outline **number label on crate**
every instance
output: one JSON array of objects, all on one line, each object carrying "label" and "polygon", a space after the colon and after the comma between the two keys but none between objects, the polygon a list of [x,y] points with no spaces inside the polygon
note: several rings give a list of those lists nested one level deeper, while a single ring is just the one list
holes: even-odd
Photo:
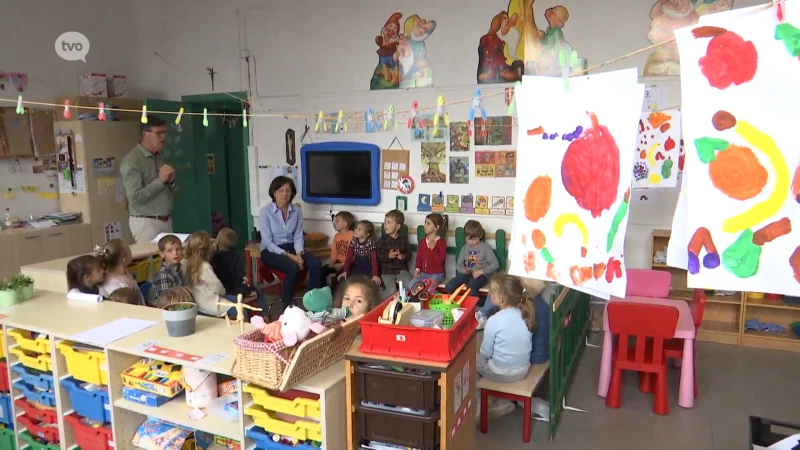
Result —
[{"label": "number label on crate", "polygon": [[406,340],[406,336],[404,335],[399,334],[397,335],[396,336],[396,340],[399,342],[405,342]]}]

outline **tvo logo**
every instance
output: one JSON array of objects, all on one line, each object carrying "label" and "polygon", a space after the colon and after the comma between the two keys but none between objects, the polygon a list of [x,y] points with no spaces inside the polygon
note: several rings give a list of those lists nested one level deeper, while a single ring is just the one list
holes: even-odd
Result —
[{"label": "tvo logo", "polygon": [[55,42],[55,52],[63,59],[69,61],[76,61],[80,60],[86,63],[86,56],[90,49],[90,44],[86,36],[78,32],[65,32],[58,37]]}]

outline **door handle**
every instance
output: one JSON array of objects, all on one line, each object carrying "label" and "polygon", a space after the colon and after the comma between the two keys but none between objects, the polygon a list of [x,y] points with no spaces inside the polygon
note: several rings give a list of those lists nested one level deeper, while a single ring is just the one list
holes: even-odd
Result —
[{"label": "door handle", "polygon": [[60,232],[58,233],[49,234],[46,236],[52,236],[50,237],[62,235],[63,233],[64,232]]},{"label": "door handle", "polygon": [[41,236],[37,236],[35,235],[33,236],[26,236],[25,238],[26,240],[39,238]]}]

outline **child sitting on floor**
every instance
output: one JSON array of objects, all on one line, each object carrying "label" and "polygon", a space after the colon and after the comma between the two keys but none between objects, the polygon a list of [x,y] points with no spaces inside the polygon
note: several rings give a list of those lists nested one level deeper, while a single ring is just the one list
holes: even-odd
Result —
[{"label": "child sitting on floor", "polygon": [[76,291],[87,294],[100,295],[99,285],[103,283],[105,272],[99,259],[92,255],[83,255],[70,260],[67,267],[67,278],[69,291]]},{"label": "child sitting on floor", "polygon": [[222,317],[227,313],[229,317],[236,318],[237,311],[233,304],[236,300],[236,295],[226,295],[226,289],[215,274],[209,262],[214,252],[213,241],[208,233],[204,231],[198,231],[191,234],[186,243],[185,260],[182,264],[183,275],[201,314],[216,317]]},{"label": "child sitting on floor", "polygon": [[167,289],[178,286],[182,286],[184,283],[183,274],[181,270],[181,261],[183,257],[183,246],[181,241],[176,235],[168,234],[160,239],[158,243],[159,253],[162,260],[161,266],[152,281],[152,287],[148,295],[147,304],[154,305]]},{"label": "child sitting on floor", "polygon": [[136,289],[140,297],[140,304],[145,305],[144,299],[142,295],[137,282],[127,268],[133,259],[130,248],[125,242],[120,239],[111,239],[101,246],[96,246],[95,251],[106,272],[106,276],[100,288],[100,294],[107,299],[115,290],[126,287]]},{"label": "child sitting on floor", "polygon": [[445,240],[439,236],[439,232],[444,224],[444,218],[439,214],[435,213],[427,214],[423,227],[426,236],[424,242],[419,243],[416,257],[414,277],[410,283],[410,288],[427,278],[434,282],[429,288],[429,292],[433,293],[444,278],[445,274],[446,248]]},{"label": "child sitting on floor", "polygon": [[237,295],[242,293],[245,302],[255,299],[258,307],[267,312],[268,308],[265,296],[259,291],[251,286],[251,281],[246,276],[245,260],[243,255],[236,250],[238,237],[235,231],[227,227],[220,230],[215,241],[216,250],[210,261],[215,274],[223,285],[227,294]]},{"label": "child sitting on floor", "polygon": [[351,228],[355,220],[353,214],[347,211],[340,211],[335,216],[333,220],[333,225],[336,232],[331,248],[331,252],[329,264],[323,268],[323,274],[332,290],[335,291],[338,276],[343,269],[349,246],[353,238],[353,232]]},{"label": "child sitting on floor", "polygon": [[462,248],[457,259],[456,276],[447,282],[445,289],[448,293],[452,293],[463,284],[470,288],[473,295],[477,295],[478,291],[487,284],[489,277],[499,269],[499,263],[493,249],[486,243],[481,241],[484,235],[484,231],[480,223],[474,220],[468,220],[464,226],[465,244]]},{"label": "child sitting on floor", "polygon": [[349,274],[360,274],[371,276],[373,282],[377,285],[381,284],[377,251],[375,243],[371,237],[374,230],[374,224],[368,220],[363,220],[358,223],[354,232],[354,236],[350,243],[342,271],[338,278],[339,279],[347,278]]},{"label": "child sitting on floor", "polygon": [[378,286],[365,275],[356,274],[347,278],[345,282],[339,285],[336,295],[336,304],[338,304],[343,308],[348,308],[352,316],[355,316],[369,312],[381,302]]}]

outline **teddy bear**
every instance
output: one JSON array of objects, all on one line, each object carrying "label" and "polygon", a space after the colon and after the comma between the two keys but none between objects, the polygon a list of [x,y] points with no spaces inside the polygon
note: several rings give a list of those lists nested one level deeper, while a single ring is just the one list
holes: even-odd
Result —
[{"label": "teddy bear", "polygon": [[312,322],[301,308],[292,306],[286,309],[277,322],[266,324],[261,316],[255,316],[251,318],[251,322],[256,328],[260,329],[265,336],[265,341],[270,342],[281,341],[288,347],[294,346],[299,342],[305,340],[312,331],[317,334],[324,332],[326,327],[318,323]]},{"label": "teddy bear", "polygon": [[349,308],[333,308],[333,300],[331,288],[326,286],[322,288],[310,290],[305,293],[303,297],[303,306],[307,311],[307,315],[313,322],[325,325],[331,325],[344,320],[352,314]]}]

